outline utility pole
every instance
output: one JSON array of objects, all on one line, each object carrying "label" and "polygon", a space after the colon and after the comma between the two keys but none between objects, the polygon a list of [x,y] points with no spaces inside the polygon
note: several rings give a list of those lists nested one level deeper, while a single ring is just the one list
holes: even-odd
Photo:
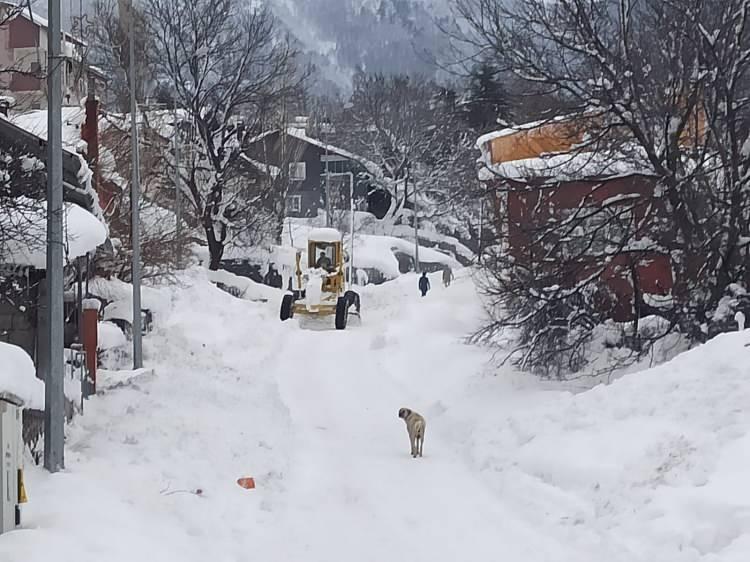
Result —
[{"label": "utility pole", "polygon": [[[417,182],[414,182],[413,205],[413,212],[414,216],[413,220],[414,224],[415,246],[415,272],[420,273],[419,247],[418,230],[418,217],[417,188]],[[410,164],[407,162],[406,171],[406,179],[407,183],[405,187],[405,192],[408,193],[408,182],[410,170]]]},{"label": "utility pole", "polygon": [[329,155],[327,137],[327,133],[329,125],[329,121],[327,117],[324,120],[322,131],[325,144],[325,160],[326,158],[325,166],[326,184],[325,188],[326,198],[326,226],[331,228],[333,224],[332,217],[332,213],[330,187],[329,164]]},{"label": "utility pole", "polygon": [[48,113],[47,178],[47,230],[46,269],[47,347],[48,357],[45,378],[44,467],[54,473],[64,468],[64,324],[63,301],[64,288],[63,275],[63,198],[62,149],[61,13],[60,0],[48,0],[48,47],[49,51],[47,65]]},{"label": "utility pole", "polygon": [[351,214],[350,237],[349,260],[349,282],[350,286],[354,286],[354,246],[355,216],[354,185],[354,176],[353,172],[347,172],[350,180],[350,204]]},{"label": "utility pole", "polygon": [[478,262],[481,266],[482,261],[483,243],[483,233],[484,211],[484,197],[480,197],[480,209],[478,231],[478,238],[479,236],[478,245]]},{"label": "utility pole", "polygon": [[176,264],[177,270],[181,268],[182,259],[181,252],[181,191],[179,139],[178,134],[179,130],[178,125],[178,115],[177,106],[175,102],[174,107],[174,121],[173,134],[174,148],[175,170],[175,205],[176,225],[175,240]]},{"label": "utility pole", "polygon": [[132,254],[133,317],[132,322],[133,348],[133,360],[134,370],[143,367],[142,350],[141,313],[141,283],[139,206],[140,190],[140,164],[138,135],[135,63],[135,18],[133,0],[129,1],[129,72],[130,94],[131,128],[131,160],[132,166],[131,189],[131,232]]}]

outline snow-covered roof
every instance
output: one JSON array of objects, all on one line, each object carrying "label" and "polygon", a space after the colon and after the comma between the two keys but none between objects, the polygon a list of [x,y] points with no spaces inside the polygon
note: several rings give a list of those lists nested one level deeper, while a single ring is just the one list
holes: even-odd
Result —
[{"label": "snow-covered roof", "polygon": [[0,341],[0,398],[4,397],[14,402],[18,399],[24,407],[40,410],[44,410],[44,383],[36,377],[36,369],[30,356],[20,347]]},{"label": "snow-covered roof", "polygon": [[[85,152],[86,144],[81,137],[81,130],[85,120],[85,110],[80,107],[62,107],[62,135],[63,147],[69,151],[75,153]],[[16,125],[44,140],[48,137],[48,110],[34,110],[25,113],[10,115],[9,120]]]},{"label": "snow-covered roof", "polygon": [[382,169],[375,163],[363,157],[335,146],[323,142],[308,136],[303,128],[292,127],[288,127],[285,132],[290,136],[307,143],[325,150],[331,153],[359,163],[371,174],[377,176],[382,174]]},{"label": "snow-covered roof", "polygon": [[[23,211],[23,215],[19,215],[17,211],[11,210],[6,218],[12,224],[22,226],[26,239],[11,239],[6,242],[6,253],[3,257],[4,263],[22,266],[29,266],[39,269],[46,269],[46,201],[33,202],[29,200],[29,209]],[[106,227],[92,214],[77,205],[65,202],[64,207],[65,212],[63,221],[65,244],[64,254],[69,261],[93,251],[107,239]]]},{"label": "snow-covered roof", "polygon": [[612,152],[577,152],[568,154],[550,154],[537,157],[494,164],[489,164],[485,161],[479,172],[479,181],[488,181],[494,179],[502,179],[521,180],[533,178],[553,178],[559,181],[571,181],[583,178],[609,178],[637,174],[648,175],[652,173],[646,164],[634,157]]},{"label": "snow-covered roof", "polygon": [[[177,110],[165,109],[163,110],[152,110],[138,113],[138,123],[147,126],[149,131],[154,132],[164,139],[170,139],[174,136],[175,118],[175,114],[178,121],[190,120],[186,110],[180,109]],[[129,133],[131,125],[130,114],[111,113],[107,113],[105,118],[101,122],[100,126],[104,131],[109,127],[114,127],[119,130]]]},{"label": "snow-covered roof", "polygon": [[329,243],[341,241],[342,237],[341,233],[337,230],[332,228],[316,228],[311,230],[308,235],[308,240],[318,242],[325,242]]},{"label": "snow-covered roof", "polygon": [[257,169],[273,178],[275,178],[279,176],[281,172],[280,168],[269,164],[265,164],[261,162],[257,161],[242,153],[241,158],[250,164]]},{"label": "snow-covered roof", "polygon": [[[361,156],[333,145],[325,143],[317,139],[308,136],[303,128],[295,127],[289,127],[285,129],[286,134],[299,140],[327,151],[332,154],[334,154],[358,163],[374,176],[378,176],[382,175],[382,169],[375,163]],[[279,133],[280,129],[272,129],[255,136],[248,140],[247,144],[251,145],[260,141],[272,134]]]}]

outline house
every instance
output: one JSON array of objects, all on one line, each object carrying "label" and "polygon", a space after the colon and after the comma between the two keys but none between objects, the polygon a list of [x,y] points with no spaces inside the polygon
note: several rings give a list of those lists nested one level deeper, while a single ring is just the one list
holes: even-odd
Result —
[{"label": "house", "polygon": [[298,118],[285,129],[269,130],[248,141],[244,157],[262,171],[280,176],[288,188],[286,199],[286,215],[290,217],[315,217],[327,208],[327,193],[329,193],[332,210],[349,210],[350,193],[352,189],[356,208],[382,217],[387,208],[381,213],[382,203],[377,193],[372,192],[368,176],[379,174],[377,165],[360,156],[307,135],[307,119]]},{"label": "house", "polygon": [[[14,100],[16,110],[43,109],[47,106],[45,75],[48,55],[48,23],[46,19],[33,12],[28,4],[0,1],[0,67],[4,72],[0,76],[0,91]],[[64,104],[79,107],[87,97],[89,90],[95,81],[103,81],[104,77],[99,70],[85,63],[84,55],[88,47],[86,43],[68,33],[63,33],[61,49],[62,57],[62,92]]]},{"label": "house", "polygon": [[[91,173],[91,187],[96,192],[103,215],[109,220],[113,220],[118,212],[121,192],[128,186],[127,181],[116,173],[112,166],[113,157],[111,151],[101,143],[99,99],[91,93],[80,106],[67,106],[62,108],[62,137],[63,147],[68,155],[84,159]],[[21,112],[11,111],[7,116],[7,120],[44,141],[47,139],[48,113],[46,109]]]},{"label": "house", "polygon": [[[615,321],[628,321],[649,313],[651,306],[672,295],[675,284],[667,240],[670,235],[669,217],[657,194],[658,179],[634,158],[607,151],[581,148],[586,139],[587,119],[578,117],[529,124],[484,135],[476,144],[481,152],[479,176],[492,196],[497,227],[504,241],[504,251],[518,263],[560,276],[553,282],[567,288],[598,274],[598,306]],[[567,240],[564,228],[555,227],[567,222],[577,229]],[[622,240],[620,244],[612,244],[611,240]]]},{"label": "house", "polygon": [[[24,212],[24,237],[14,236],[6,242],[0,261],[0,340],[20,346],[36,360],[39,356],[40,332],[42,309],[39,305],[42,297],[46,263],[46,215],[43,195],[46,190],[46,174],[35,175],[17,196],[30,203]],[[64,149],[63,158],[63,191],[65,218],[65,277],[66,283],[65,306],[66,321],[65,342],[67,347],[78,339],[80,327],[79,321],[84,293],[82,288],[89,270],[89,259],[96,248],[106,242],[107,234],[97,195],[91,185],[91,174],[84,160],[76,153]],[[0,150],[5,154],[24,155],[42,162],[46,161],[46,140],[20,127],[4,118],[0,118]],[[37,205],[32,202],[37,199],[42,199]]]}]

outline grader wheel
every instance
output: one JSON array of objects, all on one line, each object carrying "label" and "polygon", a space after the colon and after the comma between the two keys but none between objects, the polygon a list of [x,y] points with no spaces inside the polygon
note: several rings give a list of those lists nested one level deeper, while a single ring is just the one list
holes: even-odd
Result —
[{"label": "grader wheel", "polygon": [[338,330],[342,330],[346,328],[348,317],[348,305],[346,297],[339,297],[336,304],[335,327]]},{"label": "grader wheel", "polygon": [[292,318],[294,313],[293,307],[294,303],[294,296],[290,294],[285,294],[283,297],[280,310],[280,317],[281,321],[285,321]]}]

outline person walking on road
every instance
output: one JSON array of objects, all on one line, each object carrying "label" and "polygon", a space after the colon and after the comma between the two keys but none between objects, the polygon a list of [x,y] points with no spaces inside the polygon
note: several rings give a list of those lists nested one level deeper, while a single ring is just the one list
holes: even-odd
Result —
[{"label": "person walking on road", "polygon": [[445,266],[442,272],[442,279],[443,283],[446,288],[450,286],[451,282],[454,278],[452,270],[449,266]]},{"label": "person walking on road", "polygon": [[426,296],[426,295],[430,288],[430,282],[427,276],[427,272],[423,272],[419,280],[419,289],[421,292],[422,297]]}]

